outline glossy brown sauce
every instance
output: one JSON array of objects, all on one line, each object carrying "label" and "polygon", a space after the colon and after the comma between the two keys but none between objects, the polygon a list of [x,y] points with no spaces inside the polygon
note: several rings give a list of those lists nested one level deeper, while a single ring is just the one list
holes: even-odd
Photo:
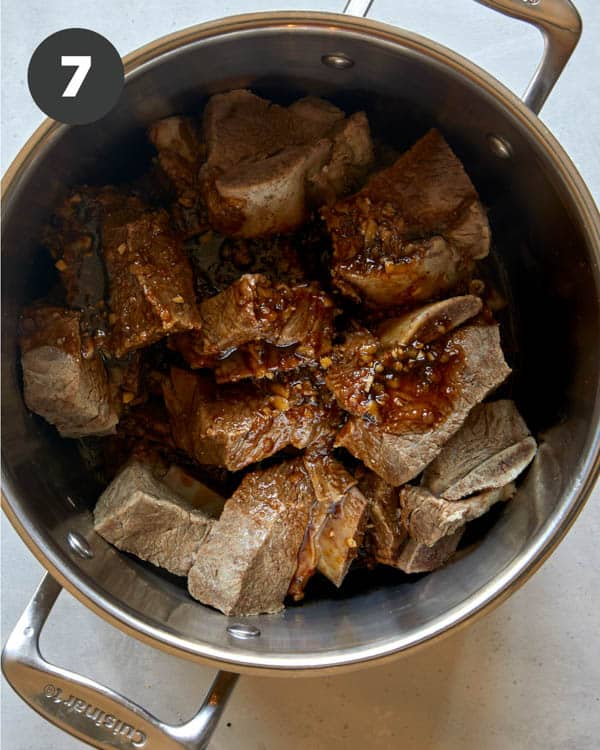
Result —
[{"label": "glossy brown sauce", "polygon": [[357,347],[351,337],[345,348],[333,354],[335,362],[328,373],[328,383],[335,392],[341,407],[356,415],[367,418],[388,432],[398,434],[430,430],[443,421],[452,410],[458,390],[457,381],[463,360],[463,351],[448,334],[428,344],[416,340],[405,346],[383,348],[377,338],[367,334],[356,334]]}]

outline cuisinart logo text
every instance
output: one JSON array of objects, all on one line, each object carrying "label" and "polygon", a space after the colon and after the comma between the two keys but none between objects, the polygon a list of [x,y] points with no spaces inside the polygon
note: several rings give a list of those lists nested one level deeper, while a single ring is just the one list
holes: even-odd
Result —
[{"label": "cuisinart logo text", "polygon": [[106,713],[101,709],[71,694],[67,697],[64,696],[62,689],[51,684],[47,684],[44,688],[43,694],[45,699],[55,704],[59,704],[69,714],[74,712],[80,714],[98,727],[102,727],[116,736],[121,736],[127,739],[133,747],[138,748],[144,747],[148,739],[142,731],[112,715]]}]

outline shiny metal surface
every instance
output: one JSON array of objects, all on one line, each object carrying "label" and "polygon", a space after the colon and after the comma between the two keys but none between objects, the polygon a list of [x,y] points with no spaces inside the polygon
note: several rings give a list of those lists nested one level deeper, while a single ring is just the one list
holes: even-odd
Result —
[{"label": "shiny metal surface", "polygon": [[580,40],[582,29],[581,18],[571,0],[476,0],[481,4],[485,5],[504,14],[526,22],[536,27],[542,35],[544,42],[543,56],[523,97],[525,103],[534,113],[539,113],[543,105]]},{"label": "shiny metal surface", "polygon": [[77,532],[70,531],[67,535],[67,542],[72,551],[84,559],[90,559],[93,557],[93,553],[86,539],[82,535]]},{"label": "shiny metal surface", "polygon": [[489,133],[488,138],[488,143],[493,154],[499,158],[508,159],[512,157],[512,147],[506,139]]},{"label": "shiny metal surface", "polygon": [[325,55],[321,58],[323,63],[328,66],[337,69],[342,70],[350,68],[355,64],[354,61],[342,53],[334,53]]},{"label": "shiny metal surface", "polygon": [[[325,14],[278,14],[239,17],[180,32],[127,57],[127,95],[119,108],[97,126],[73,129],[51,124],[43,126],[11,170],[5,203],[5,246],[21,249],[5,260],[3,418],[12,430],[3,450],[7,512],[20,533],[57,579],[89,606],[127,632],[177,653],[242,671],[339,669],[392,655],[437,637],[504,598],[538,567],[567,530],[583,504],[598,470],[598,294],[599,226],[597,210],[569,160],[541,123],[509,91],[464,59],[420,37],[377,24]],[[182,589],[111,548],[92,532],[89,508],[96,495],[74,453],[43,424],[26,413],[20,397],[15,360],[14,322],[19,307],[31,292],[23,272],[34,262],[38,228],[65,186],[85,179],[100,181],[113,178],[115,162],[131,168],[145,157],[142,128],[150,121],[173,112],[200,108],[202,98],[216,91],[243,85],[283,99],[307,92],[331,97],[347,106],[366,107],[379,132],[388,138],[398,132],[397,121],[402,116],[407,140],[433,122],[441,127],[466,163],[490,208],[498,255],[502,259],[521,318],[515,393],[534,429],[545,431],[546,443],[525,485],[480,545],[438,573],[418,580],[354,591],[353,597],[314,601],[272,617],[247,618],[247,624],[261,627],[262,638],[233,643],[226,633],[227,618],[192,602]],[[73,561],[64,547],[65,530],[74,528],[85,536],[95,554],[91,561]],[[490,157],[487,135],[491,131],[509,139],[517,159],[505,163]],[[321,57],[339,49],[357,62],[349,71],[331,70],[321,64]],[[78,508],[59,502],[67,487]],[[22,204],[36,184],[35,200]],[[217,54],[222,62],[217,72],[211,64]],[[114,158],[100,162],[99,155],[108,153]]]},{"label": "shiny metal surface", "polygon": [[[499,12],[531,24],[539,30],[544,40],[544,49],[542,58],[523,96],[524,103],[534,112],[539,113],[578,43],[582,32],[581,18],[571,0],[476,0],[477,2]],[[374,0],[348,0],[343,12],[357,16],[366,16]]]},{"label": "shiny metal surface", "polygon": [[204,750],[238,679],[237,674],[219,672],[200,710],[189,722],[174,726],[166,724],[123,696],[94,681],[49,663],[43,657],[39,649],[39,641],[43,627],[62,588],[47,573],[9,638],[2,653],[2,669],[7,679],[20,696],[37,712],[53,723],[97,748],[126,750],[145,747],[160,750]]},{"label": "shiny metal surface", "polygon": [[238,639],[245,639],[259,637],[261,633],[259,629],[255,626],[240,624],[235,624],[227,627],[226,629],[229,635]]},{"label": "shiny metal surface", "polygon": [[343,11],[346,14],[362,17],[366,17],[374,0],[348,0]]}]

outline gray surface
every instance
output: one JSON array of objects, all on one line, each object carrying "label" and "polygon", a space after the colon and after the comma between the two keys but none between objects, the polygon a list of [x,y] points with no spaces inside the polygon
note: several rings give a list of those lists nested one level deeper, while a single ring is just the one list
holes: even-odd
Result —
[{"label": "gray surface", "polygon": [[[489,750],[530,748],[588,750],[598,747],[600,732],[600,659],[598,655],[600,600],[597,595],[600,523],[598,488],[572,531],[544,568],[504,605],[470,628],[393,664],[337,678],[286,680],[243,677],[212,744],[215,749],[288,750],[304,745],[314,748],[383,748]],[[69,26],[86,26],[106,35],[123,54],[160,35],[197,22],[250,9],[297,8],[297,2],[241,2],[132,0],[128,4],[67,0],[55,3],[7,0],[3,9],[2,52],[2,172],[42,118],[26,89],[26,65],[36,45],[51,32]],[[48,625],[42,645],[47,656],[120,689],[169,721],[187,718],[199,704],[212,677],[211,670],[179,661],[130,640],[63,593]],[[469,0],[440,3],[433,0],[376,0],[370,16],[418,31],[465,54],[516,90],[523,89],[542,46],[533,29],[495,15]],[[595,0],[577,0],[584,22],[584,38],[541,116],[565,146],[597,199],[600,194],[600,8]],[[3,641],[41,576],[41,569],[2,517],[2,637]],[[82,744],[58,732],[28,709],[2,684],[2,745],[10,750],[83,748]],[[340,10],[344,2],[309,2],[304,8]]]}]

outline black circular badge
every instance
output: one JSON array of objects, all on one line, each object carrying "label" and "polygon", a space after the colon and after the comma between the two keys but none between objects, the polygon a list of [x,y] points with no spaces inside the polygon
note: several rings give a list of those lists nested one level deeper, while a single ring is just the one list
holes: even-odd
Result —
[{"label": "black circular badge", "polygon": [[116,49],[105,37],[91,30],[79,28],[72,28],[59,31],[49,36],[37,47],[30,61],[28,72],[28,83],[31,95],[40,109],[51,118],[67,124],[86,124],[100,119],[114,107],[121,93],[124,82],[124,73],[122,61]]}]

